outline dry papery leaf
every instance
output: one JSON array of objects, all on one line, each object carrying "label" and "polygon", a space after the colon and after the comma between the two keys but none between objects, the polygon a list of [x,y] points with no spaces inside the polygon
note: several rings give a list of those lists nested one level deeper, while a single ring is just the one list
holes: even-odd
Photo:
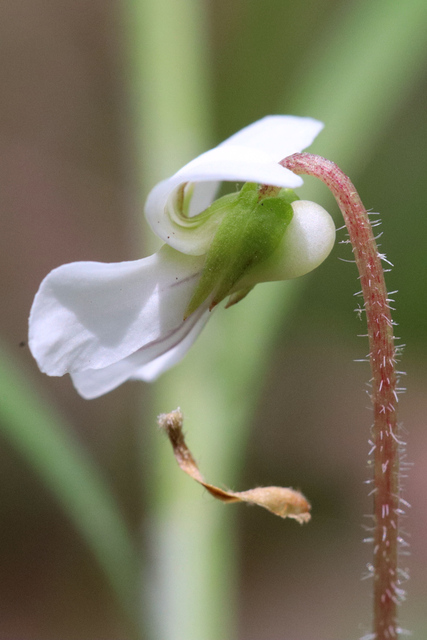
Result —
[{"label": "dry papery leaf", "polygon": [[183,426],[183,416],[179,408],[177,410],[158,416],[158,425],[167,435],[172,445],[175,457],[181,469],[205,488],[215,498],[227,503],[238,502],[244,502],[261,506],[278,516],[284,518],[293,518],[301,524],[309,521],[311,505],[301,493],[290,488],[276,487],[260,487],[241,492],[236,492],[221,489],[213,485],[206,483],[191,453],[186,444],[182,430]]}]

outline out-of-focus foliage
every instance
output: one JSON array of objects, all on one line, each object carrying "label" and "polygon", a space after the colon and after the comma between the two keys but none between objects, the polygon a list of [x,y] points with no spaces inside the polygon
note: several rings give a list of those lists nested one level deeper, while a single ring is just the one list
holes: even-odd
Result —
[{"label": "out-of-focus foliage", "polygon": [[[406,349],[404,365],[410,374],[400,413],[409,430],[409,457],[417,463],[407,482],[409,499],[417,507],[408,527],[413,533],[413,576],[401,623],[423,638],[427,628],[424,606],[427,583],[424,535],[427,519],[425,508],[427,439],[424,427],[426,330],[424,177],[426,165],[426,13],[424,0],[306,0],[217,0],[180,6],[174,0],[130,2],[24,0],[0,5],[0,76],[3,100],[0,109],[0,247],[1,334],[16,367],[37,377],[45,399],[53,396],[61,420],[71,425],[98,477],[97,464],[110,476],[112,493],[124,515],[122,524],[156,549],[155,531],[141,496],[141,457],[150,470],[154,424],[140,425],[140,393],[144,394],[143,415],[149,416],[146,387],[131,384],[89,404],[77,397],[68,379],[51,380],[38,373],[25,345],[27,314],[39,281],[53,266],[79,259],[114,261],[140,256],[141,176],[136,166],[141,140],[167,149],[172,135],[177,150],[163,166],[163,152],[143,158],[144,188],[200,151],[263,115],[293,111],[326,119],[327,125],[314,150],[332,155],[353,178],[366,205],[382,213],[383,248],[395,266],[387,278],[391,290],[399,289],[395,314]],[[215,564],[207,578],[217,584],[238,579],[240,621],[236,638],[341,638],[369,620],[369,597],[358,581],[372,549],[361,548],[360,522],[370,508],[363,485],[370,417],[361,392],[369,371],[351,361],[364,356],[367,346],[355,335],[366,331],[353,312],[358,303],[355,267],[336,258],[352,259],[348,245],[337,245],[330,259],[311,277],[288,290],[274,285],[253,292],[247,300],[214,319],[175,378],[169,411],[185,392],[191,398],[183,413],[212,412],[226,400],[230,416],[205,434],[201,424],[191,438],[211,478],[244,486],[277,483],[302,488],[313,504],[313,522],[304,531],[246,509],[237,510],[238,530],[222,536],[232,526],[194,489],[189,512],[206,508],[207,519],[182,575],[198,571],[191,561],[205,554],[208,539]],[[29,437],[25,447],[15,447],[5,438],[1,453],[0,503],[2,523],[0,600],[4,603],[0,636],[33,640],[131,637],[130,626],[87,544],[107,544],[111,531],[103,537],[99,501],[92,497],[95,532],[83,539],[76,509],[85,482],[76,457],[76,482],[61,490],[60,483],[78,447],[51,467],[47,442],[38,454]],[[135,137],[129,26],[124,11],[145,10],[139,27],[151,35],[139,39],[148,79],[161,51],[164,71],[156,71],[148,102],[139,101],[146,128]],[[27,430],[41,418],[30,396],[11,377],[7,381],[21,397]],[[165,620],[171,612],[146,578],[141,599]],[[160,488],[167,506],[168,488],[177,476],[164,476],[162,464],[143,486]],[[248,456],[232,457],[237,432],[216,437],[243,421],[243,450],[248,439]],[[308,180],[304,191],[336,211],[326,192]],[[217,624],[215,602],[211,612],[194,610],[194,624]],[[261,396],[255,418],[248,420],[256,402],[249,364],[262,361],[254,381]],[[12,394],[2,401],[0,417],[10,428],[20,416],[6,417]],[[276,299],[276,310],[266,330],[261,309]],[[157,115],[179,131],[155,130],[149,124]],[[194,141],[180,125],[184,120],[198,132]],[[203,381],[195,363],[209,358]],[[154,9],[163,12],[155,30],[150,27]],[[171,528],[168,544],[185,545]],[[192,378],[204,391],[191,399]],[[52,499],[75,490],[74,501]],[[150,558],[162,571],[169,559]],[[35,460],[47,465],[44,472],[34,473]],[[281,315],[287,312],[282,337],[278,336]],[[262,355],[273,352],[268,373]],[[218,458],[225,460],[223,468],[208,468]],[[231,630],[232,609],[222,611]],[[180,63],[194,55],[195,66]],[[173,575],[162,581],[176,588]],[[173,612],[165,627],[174,630]],[[185,598],[187,584],[177,585]],[[226,353],[217,346],[227,340]],[[236,555],[242,561],[236,574]]]},{"label": "out-of-focus foliage", "polygon": [[135,624],[137,619],[135,608],[137,581],[137,567],[139,558],[108,484],[82,448],[69,432],[69,427],[43,397],[37,397],[37,393],[16,369],[3,348],[0,352],[0,388],[1,392],[0,413],[2,431],[16,450],[53,492],[90,547],[109,580],[118,600]]}]

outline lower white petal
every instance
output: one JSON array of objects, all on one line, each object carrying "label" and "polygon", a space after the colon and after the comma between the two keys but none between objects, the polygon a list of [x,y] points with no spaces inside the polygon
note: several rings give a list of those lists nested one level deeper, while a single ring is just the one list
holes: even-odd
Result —
[{"label": "lower white petal", "polygon": [[144,350],[145,363],[151,361],[175,346],[191,329],[190,324],[181,336],[184,314],[203,264],[203,258],[183,255],[164,245],[156,254],[142,260],[111,264],[83,262],[64,265],[51,272],[42,283],[32,306],[29,323],[29,346],[41,370],[50,375],[59,375],[91,369],[103,369],[129,356],[140,349]]},{"label": "lower white petal", "polygon": [[163,355],[141,367],[132,375],[132,379],[142,380],[148,382],[154,381],[164,372],[179,362],[186,354],[201,332],[212,313],[206,308],[210,305],[207,301],[202,307],[193,314],[194,317],[200,316],[186,336],[173,348],[168,351]]},{"label": "lower white petal", "polygon": [[72,381],[79,394],[86,399],[93,399],[111,391],[129,379],[152,381],[183,358],[203,328],[210,316],[210,312],[204,307],[197,311],[180,326],[175,335],[176,344],[164,353],[151,361],[147,361],[147,351],[143,349],[136,352],[120,361],[102,369],[91,369],[71,374]]}]

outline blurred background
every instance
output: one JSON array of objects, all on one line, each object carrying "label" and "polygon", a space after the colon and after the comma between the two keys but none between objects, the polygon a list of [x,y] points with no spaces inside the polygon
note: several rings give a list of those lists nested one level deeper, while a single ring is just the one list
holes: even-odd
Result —
[{"label": "blurred background", "polygon": [[[395,317],[401,342],[406,344],[403,361],[408,391],[400,400],[400,417],[407,429],[408,459],[415,463],[405,482],[407,500],[413,505],[404,527],[410,531],[411,553],[400,565],[411,569],[408,602],[401,607],[402,625],[419,638],[426,636],[427,554],[427,496],[426,367],[427,336],[425,176],[426,148],[427,9],[424,1],[332,0],[181,0],[4,0],[0,5],[0,263],[1,312],[0,317],[0,533],[0,638],[36,640],[146,639],[151,640],[334,640],[360,637],[369,631],[371,584],[361,580],[373,549],[361,542],[371,505],[366,484],[369,429],[368,364],[353,362],[367,354],[364,320],[357,316],[357,276],[348,245],[337,243],[330,258],[315,273],[297,282],[260,286],[235,308],[217,313],[184,363],[153,386],[130,382],[99,400],[83,401],[67,379],[48,378],[39,372],[26,346],[28,312],[40,281],[54,266],[77,260],[121,261],[145,256],[155,247],[143,219],[143,199],[155,182],[249,123],[270,113],[308,114],[327,123],[312,150],[336,161],[353,179],[367,208],[382,213],[382,248],[395,266],[387,276],[388,290],[398,290]],[[212,500],[179,473],[167,444],[156,431],[155,415],[181,404],[189,443],[210,481],[240,489],[269,484],[300,487],[313,503],[313,521],[304,527],[243,506],[212,505]],[[317,199],[343,225],[327,190],[308,179],[298,195]]]}]

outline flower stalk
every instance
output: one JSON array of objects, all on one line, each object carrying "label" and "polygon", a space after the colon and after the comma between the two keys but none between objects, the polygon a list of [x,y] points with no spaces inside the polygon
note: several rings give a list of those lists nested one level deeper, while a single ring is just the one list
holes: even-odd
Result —
[{"label": "flower stalk", "polygon": [[374,421],[372,433],[372,444],[374,460],[373,494],[374,502],[374,560],[373,564],[374,592],[374,615],[373,632],[369,640],[388,640],[396,638],[400,632],[397,623],[397,606],[403,592],[399,589],[398,562],[398,547],[399,543],[398,520],[402,512],[399,484],[399,462],[401,442],[399,438],[396,414],[397,400],[393,325],[381,261],[385,257],[379,253],[367,212],[352,182],[333,162],[309,153],[297,153],[281,161],[281,165],[297,174],[305,174],[320,178],[331,190],[344,217],[359,274],[367,320],[372,376],[372,400],[374,412]]}]

